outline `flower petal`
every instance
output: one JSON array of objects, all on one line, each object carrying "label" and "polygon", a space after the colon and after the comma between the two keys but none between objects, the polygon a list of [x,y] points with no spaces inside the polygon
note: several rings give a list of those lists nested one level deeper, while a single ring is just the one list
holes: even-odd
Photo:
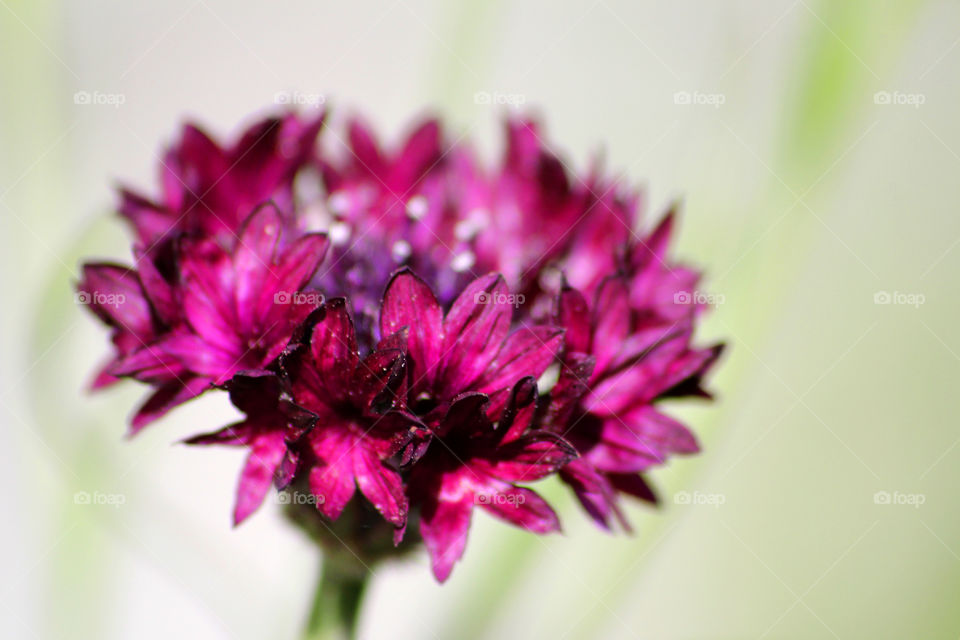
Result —
[{"label": "flower petal", "polygon": [[105,322],[125,332],[129,332],[144,339],[149,339],[153,334],[153,324],[150,305],[147,299],[137,272],[130,268],[108,263],[88,263],[83,266],[83,279],[78,285],[78,300],[88,305]]},{"label": "flower petal", "polygon": [[353,470],[352,449],[355,443],[347,433],[338,433],[338,426],[324,429],[316,428],[309,435],[311,448],[321,461],[310,469],[309,484],[311,492],[318,498],[318,508],[324,515],[332,520],[336,520],[355,493],[355,483]]},{"label": "flower petal", "polygon": [[420,389],[432,387],[436,374],[436,368],[444,339],[442,310],[429,286],[407,268],[393,274],[385,292],[380,314],[380,332],[383,337],[390,336],[404,327],[409,327],[407,351],[411,359],[414,393]]},{"label": "flower petal", "polygon": [[420,532],[430,557],[433,572],[437,580],[442,583],[446,581],[454,565],[463,555],[467,540],[473,504],[473,494],[469,486],[469,482],[458,473],[451,473],[443,476],[436,494],[427,498],[421,508],[420,525]]},{"label": "flower petal", "polygon": [[273,203],[268,203],[259,207],[246,218],[240,230],[232,257],[235,282],[234,292],[238,326],[243,327],[252,327],[262,312],[259,302],[262,293],[270,288],[265,285],[270,278],[275,250],[279,241],[282,227],[282,220],[279,212]]},{"label": "flower petal", "polygon": [[468,285],[454,302],[444,321],[444,344],[441,356],[443,363],[439,376],[445,391],[450,395],[467,389],[490,365],[496,356],[509,329],[512,313],[512,306],[505,302],[508,290],[502,276],[491,274],[476,279]]},{"label": "flower petal", "polygon": [[629,291],[625,279],[620,277],[612,277],[606,279],[599,287],[593,309],[594,313],[594,326],[592,352],[596,359],[596,368],[598,372],[606,371],[611,362],[613,362],[631,331],[631,312],[629,302]]},{"label": "flower petal", "polygon": [[400,474],[383,464],[377,455],[360,444],[353,456],[353,470],[358,488],[387,521],[398,527],[404,526],[406,522],[408,504]]},{"label": "flower petal", "polygon": [[477,488],[476,503],[490,513],[509,523],[534,533],[542,534],[561,530],[559,520],[553,509],[535,492],[526,488],[514,486],[505,482],[491,481],[483,488]]},{"label": "flower petal", "polygon": [[539,378],[557,358],[562,347],[564,334],[563,329],[545,326],[521,327],[508,336],[503,343],[499,352],[479,381],[472,386],[480,392],[491,393],[497,390],[513,386],[521,378],[528,377]]},{"label": "flower petal", "polygon": [[581,293],[565,283],[557,297],[555,314],[557,324],[566,329],[565,341],[567,351],[589,353],[591,340],[591,326],[589,306]]},{"label": "flower petal", "polygon": [[187,378],[183,380],[174,380],[161,386],[149,396],[136,412],[131,421],[129,435],[135,435],[147,425],[163,416],[173,408],[199,395],[210,388],[210,384],[208,380],[201,378]]},{"label": "flower petal", "polygon": [[213,243],[203,242],[184,242],[181,246],[181,265],[184,314],[193,330],[207,341],[229,352],[243,353],[237,333],[238,324],[233,294],[234,278],[229,256]]},{"label": "flower petal", "polygon": [[251,444],[251,450],[241,475],[237,491],[237,498],[234,514],[234,524],[239,525],[260,506],[273,481],[275,474],[285,455],[286,445],[282,433],[267,431],[256,437]]},{"label": "flower petal", "polygon": [[572,460],[578,457],[577,451],[561,437],[549,432],[539,431],[530,433],[497,448],[493,457],[489,459],[475,459],[471,464],[486,474],[508,482],[531,482],[552,474]]},{"label": "flower petal", "polygon": [[331,300],[324,306],[321,320],[313,327],[309,361],[300,371],[295,384],[301,389],[305,386],[314,397],[319,399],[338,400],[344,398],[351,390],[351,377],[359,361],[355,329],[343,298]]},{"label": "flower petal", "polygon": [[584,509],[593,520],[604,529],[610,530],[610,521],[616,501],[616,496],[612,486],[603,474],[597,472],[588,462],[581,460],[575,460],[566,465],[560,472],[562,480],[571,487]]}]

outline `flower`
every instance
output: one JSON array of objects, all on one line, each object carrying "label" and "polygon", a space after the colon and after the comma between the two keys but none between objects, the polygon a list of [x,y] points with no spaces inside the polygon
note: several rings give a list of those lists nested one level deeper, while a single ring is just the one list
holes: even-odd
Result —
[{"label": "flower", "polygon": [[[156,202],[123,189],[120,210],[134,228],[134,266],[99,261],[85,265],[77,293],[109,329],[114,351],[93,382],[98,389],[126,376],[149,386],[152,391],[131,422],[134,433],[178,404],[212,389],[225,389],[244,418],[218,430],[187,439],[191,445],[228,445],[248,449],[236,491],[233,521],[238,525],[260,507],[273,486],[287,496],[306,491],[311,500],[287,502],[288,515],[323,545],[348,543],[351,555],[376,560],[423,541],[436,579],[444,582],[464,553],[474,506],[526,531],[543,534],[560,530],[558,514],[527,484],[555,475],[571,488],[587,512],[603,528],[628,527],[621,496],[657,501],[646,475],[675,456],[700,450],[692,431],[662,411],[663,399],[708,395],[702,381],[721,353],[721,346],[699,347],[694,335],[706,306],[695,293],[699,271],[674,262],[668,251],[675,218],[672,211],[651,231],[639,234],[641,194],[606,175],[599,162],[581,177],[547,145],[535,121],[508,120],[504,156],[488,167],[465,142],[449,142],[437,119],[422,120],[397,146],[385,147],[358,117],[346,122],[346,142],[336,151],[315,144],[325,118],[304,119],[288,114],[263,120],[223,147],[191,124],[164,157],[161,196]],[[319,177],[319,197],[297,186],[311,173]]]},{"label": "flower", "polygon": [[234,524],[240,524],[260,506],[274,481],[281,488],[287,486],[292,479],[297,463],[297,450],[288,445],[303,435],[317,421],[317,416],[295,404],[285,392],[282,380],[274,372],[261,371],[235,375],[226,386],[230,393],[231,402],[246,414],[245,419],[212,433],[195,436],[185,441],[189,444],[243,446],[249,448],[249,454],[240,477],[233,516]]},{"label": "flower", "polygon": [[184,126],[178,142],[166,151],[160,165],[161,196],[155,201],[125,187],[120,190],[120,212],[132,225],[140,243],[148,247],[183,232],[211,237],[232,238],[252,209],[268,200],[274,201],[285,212],[293,211],[293,182],[298,173],[311,164],[315,142],[324,121],[323,114],[311,119],[302,119],[294,113],[263,119],[246,129],[233,144],[223,147],[192,123]]},{"label": "flower", "polygon": [[426,455],[413,469],[410,480],[410,493],[420,505],[420,532],[430,555],[434,576],[443,583],[448,577],[454,564],[464,552],[473,507],[477,505],[500,519],[531,532],[542,534],[560,530],[560,524],[555,511],[535,492],[514,483],[535,481],[554,473],[578,456],[576,450],[562,438],[548,431],[529,430],[536,396],[536,382],[531,376],[518,382],[511,392],[500,421],[495,425],[489,418],[488,397],[479,393],[462,394],[452,405],[434,436],[441,446],[434,444]]},{"label": "flower", "polygon": [[119,375],[135,374],[143,368],[153,367],[158,354],[176,359],[187,371],[214,384],[223,384],[237,372],[263,368],[274,360],[286,346],[295,330],[322,301],[321,293],[302,291],[323,260],[328,241],[324,234],[308,233],[281,245],[282,219],[277,207],[267,202],[248,216],[228,250],[210,239],[184,238],[181,242],[179,256],[180,296],[185,322],[161,338],[149,349],[141,350],[114,369]]},{"label": "flower", "polygon": [[138,259],[139,270],[111,263],[89,263],[83,266],[83,276],[78,285],[79,293],[98,317],[111,328],[114,354],[100,370],[93,383],[93,388],[98,389],[113,385],[123,373],[124,363],[143,354],[151,354],[152,366],[143,366],[137,370],[135,378],[152,386],[154,390],[137,410],[130,423],[134,433],[166,413],[169,409],[202,393],[208,387],[208,382],[189,373],[181,363],[170,354],[154,349],[153,344],[183,321],[182,310],[178,303],[178,288],[171,284],[161,272],[153,255],[135,247],[134,252]]},{"label": "flower", "polygon": [[334,299],[316,313],[309,343],[284,364],[291,380],[292,396],[296,402],[318,415],[316,427],[307,435],[305,445],[312,457],[308,478],[309,486],[313,494],[323,498],[318,504],[321,511],[333,521],[339,516],[357,488],[386,520],[398,528],[405,527],[408,507],[401,476],[396,466],[389,460],[422,424],[407,410],[404,400],[407,373],[403,334],[388,336],[364,359],[359,356],[355,329],[343,299]]},{"label": "flower", "polygon": [[381,335],[389,335],[405,328],[412,379],[409,390],[411,406],[423,414],[442,415],[453,400],[469,391],[498,397],[491,410],[495,415],[503,404],[505,392],[519,380],[527,376],[539,377],[558,356],[563,338],[563,330],[550,326],[521,326],[511,331],[514,303],[502,276],[494,273],[479,277],[466,286],[445,314],[429,286],[408,269],[402,269],[393,276],[385,291],[380,318]]},{"label": "flower", "polygon": [[[606,277],[597,288],[592,305],[581,293],[565,282],[556,298],[555,322],[566,328],[566,355],[554,396],[555,400],[549,420],[551,428],[568,437],[583,457],[562,470],[561,477],[572,487],[584,507],[599,524],[609,528],[611,517],[616,517],[625,528],[629,527],[618,506],[617,496],[622,492],[655,503],[655,495],[640,474],[655,465],[664,464],[672,454],[690,454],[700,451],[695,438],[685,426],[658,410],[654,403],[668,397],[707,395],[701,388],[701,379],[720,355],[722,344],[702,350],[691,347],[694,322],[701,308],[666,301],[660,290],[674,290],[673,278],[685,284],[692,277],[687,270],[678,275],[662,261],[663,233],[673,220],[669,215],[645,242],[639,242],[634,251],[650,257],[647,261],[632,260],[636,273],[625,271]],[[649,284],[643,296],[634,294],[639,284]],[[656,272],[665,282],[653,278],[644,269]]]}]

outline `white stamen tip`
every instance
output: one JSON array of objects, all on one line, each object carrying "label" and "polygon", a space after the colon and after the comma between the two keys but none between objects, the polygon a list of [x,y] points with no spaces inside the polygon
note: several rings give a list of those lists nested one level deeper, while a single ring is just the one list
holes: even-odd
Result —
[{"label": "white stamen tip", "polygon": [[331,243],[335,246],[340,246],[344,244],[349,240],[351,233],[351,229],[346,223],[340,222],[334,222],[330,227],[328,233],[328,237]]},{"label": "white stamen tip", "polygon": [[411,247],[407,241],[399,240],[393,244],[391,253],[395,261],[399,262],[403,262],[411,255],[412,251]]},{"label": "white stamen tip", "polygon": [[464,251],[454,256],[451,261],[450,266],[456,272],[463,272],[472,268],[475,263],[475,255],[470,251]]},{"label": "white stamen tip", "polygon": [[469,220],[462,220],[456,223],[454,230],[454,234],[457,239],[463,242],[471,240],[477,233],[479,229],[473,221],[468,219]]},{"label": "white stamen tip", "polygon": [[407,202],[406,211],[408,216],[414,220],[420,220],[425,216],[428,210],[428,203],[426,198],[421,195],[415,195]]},{"label": "white stamen tip", "polygon": [[327,204],[329,211],[337,216],[345,213],[349,210],[350,200],[346,193],[340,192],[336,192],[329,197]]},{"label": "white stamen tip", "polygon": [[563,272],[555,267],[550,266],[544,269],[541,273],[539,279],[540,286],[546,291],[554,292],[560,290],[563,280]]}]

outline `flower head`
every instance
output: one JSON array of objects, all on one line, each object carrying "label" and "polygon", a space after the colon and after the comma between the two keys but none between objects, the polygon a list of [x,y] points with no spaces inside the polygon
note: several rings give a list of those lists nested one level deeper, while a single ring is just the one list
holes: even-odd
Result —
[{"label": "flower head", "polygon": [[[662,399],[706,395],[701,382],[720,354],[720,347],[698,347],[693,336],[705,306],[688,300],[700,277],[696,271],[674,263],[668,253],[673,214],[644,236],[638,234],[640,194],[605,176],[599,163],[581,177],[547,146],[535,121],[508,121],[502,161],[486,167],[466,143],[449,143],[437,119],[421,122],[400,144],[385,148],[358,118],[348,121],[344,148],[334,152],[314,145],[324,117],[305,120],[291,114],[261,121],[226,147],[189,125],[164,158],[161,196],[156,202],[123,190],[120,211],[133,223],[135,265],[85,264],[78,289],[110,331],[114,351],[94,383],[99,388],[127,376],[150,386],[151,394],[132,420],[134,431],[204,390],[224,388],[244,418],[224,428],[189,439],[189,444],[242,446],[249,451],[237,488],[233,520],[239,524],[259,507],[273,485],[282,492],[306,491],[313,499],[290,507],[300,523],[308,512],[322,528],[342,526],[347,542],[370,549],[424,542],[437,580],[445,581],[464,551],[474,506],[533,534],[560,530],[559,516],[528,484],[555,474],[571,487],[590,516],[604,527],[626,522],[620,496],[657,500],[645,474],[673,456],[699,450],[692,432],[661,410]],[[307,172],[319,176],[322,198],[305,202],[295,186]]]}]

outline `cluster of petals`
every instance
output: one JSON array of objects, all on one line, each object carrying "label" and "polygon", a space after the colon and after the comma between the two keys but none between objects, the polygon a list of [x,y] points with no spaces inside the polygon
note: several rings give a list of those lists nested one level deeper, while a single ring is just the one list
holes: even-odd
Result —
[{"label": "cluster of petals", "polygon": [[444,581],[463,554],[474,507],[523,529],[540,534],[560,530],[553,508],[526,484],[554,475],[570,487],[589,516],[604,528],[629,527],[620,505],[622,496],[657,501],[643,473],[677,455],[699,450],[692,432],[660,409],[662,399],[708,395],[700,384],[722,348],[694,346],[694,332],[704,307],[690,300],[700,274],[673,261],[668,252],[674,217],[670,212],[649,230],[638,233],[641,195],[604,175],[599,163],[580,176],[547,146],[535,121],[510,119],[502,161],[487,166],[467,143],[452,143],[437,120],[422,121],[397,145],[385,145],[356,117],[335,129],[325,126],[325,117],[288,113],[260,120],[226,146],[189,124],[162,157],[158,196],[121,188],[119,210],[132,232],[132,264],[85,263],[78,287],[111,333],[112,351],[93,382],[97,389],[131,377],[151,389],[130,421],[134,433],[178,405],[210,390],[226,390],[243,419],[187,442],[245,447],[248,452],[237,489],[233,520],[239,524],[258,508],[272,488],[308,487],[323,517],[335,522],[352,501],[364,501],[392,526],[396,545],[416,526],[438,580]]}]

